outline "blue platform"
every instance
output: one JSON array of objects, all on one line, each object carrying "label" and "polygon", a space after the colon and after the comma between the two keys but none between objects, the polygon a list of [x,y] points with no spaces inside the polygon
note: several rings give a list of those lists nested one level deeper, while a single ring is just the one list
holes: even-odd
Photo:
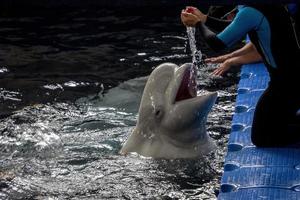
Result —
[{"label": "blue platform", "polygon": [[241,79],[238,88],[238,94],[236,102],[235,111],[232,122],[232,128],[228,144],[228,151],[225,160],[224,169],[224,173],[221,180],[221,187],[218,199],[221,200],[300,200],[300,148],[256,148],[251,142],[250,136],[254,110],[259,97],[267,86],[269,79],[268,74],[264,65],[260,63],[258,64],[252,64],[243,66],[241,73]]}]

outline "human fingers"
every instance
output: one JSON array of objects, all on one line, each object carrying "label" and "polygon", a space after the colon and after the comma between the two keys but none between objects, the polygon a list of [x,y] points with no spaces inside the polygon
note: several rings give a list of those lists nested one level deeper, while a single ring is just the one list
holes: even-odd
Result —
[{"label": "human fingers", "polygon": [[218,74],[219,74],[221,69],[219,68],[215,69],[211,74],[213,76],[218,76]]},{"label": "human fingers", "polygon": [[214,63],[221,63],[225,62],[228,58],[227,55],[221,55],[223,56],[214,57],[213,62]]},{"label": "human fingers", "polygon": [[194,7],[189,7],[188,6],[187,11],[197,16],[200,21],[204,23],[206,23],[207,17],[207,15],[201,12],[198,8]]},{"label": "human fingers", "polygon": [[204,15],[198,8],[191,6],[187,6],[186,9],[186,11],[194,14],[199,16],[200,18],[203,14]]},{"label": "human fingers", "polygon": [[223,68],[218,68],[212,72],[211,75],[214,76],[222,76],[225,72]]},{"label": "human fingers", "polygon": [[213,59],[214,58],[206,58],[204,61],[207,63],[211,63]]},{"label": "human fingers", "polygon": [[187,7],[191,8],[195,10],[197,10],[199,9],[193,6],[189,6]]},{"label": "human fingers", "polygon": [[197,16],[190,13],[188,13],[184,11],[181,14],[181,19],[183,23],[187,26],[195,26],[199,20]]},{"label": "human fingers", "polygon": [[205,62],[210,63],[220,63],[218,57],[213,57],[205,59]]},{"label": "human fingers", "polygon": [[211,59],[209,58],[207,58],[205,59],[204,60],[205,63],[210,63],[211,61]]},{"label": "human fingers", "polygon": [[188,13],[184,10],[182,10],[181,15],[181,19],[187,20],[185,19],[188,18],[190,13]]},{"label": "human fingers", "polygon": [[223,62],[225,63],[221,63],[217,69],[213,71],[212,75],[218,76],[222,76],[223,75],[229,70],[231,66],[229,62]]},{"label": "human fingers", "polygon": [[181,12],[181,20],[184,25],[187,26],[186,21],[186,16],[187,18],[186,13],[183,9]]}]

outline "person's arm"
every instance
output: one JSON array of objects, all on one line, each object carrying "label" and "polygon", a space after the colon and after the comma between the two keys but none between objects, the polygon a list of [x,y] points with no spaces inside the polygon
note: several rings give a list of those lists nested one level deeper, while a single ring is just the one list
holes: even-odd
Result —
[{"label": "person's arm", "polygon": [[182,23],[186,26],[190,26],[195,27],[199,31],[196,31],[197,35],[200,34],[205,40],[212,49],[216,51],[226,48],[225,44],[220,40],[216,37],[216,34],[204,25],[208,19],[207,15],[203,14],[201,11],[194,7],[186,7],[186,9],[181,11],[181,19]]},{"label": "person's arm", "polygon": [[234,57],[243,55],[249,53],[257,52],[256,48],[252,42],[250,42],[246,44],[241,48],[229,54],[231,56],[229,57]]},{"label": "person's arm", "polygon": [[239,56],[255,51],[257,51],[253,43],[249,42],[241,48],[237,50],[227,54],[216,57],[213,57],[205,59],[205,62],[210,63],[221,63],[230,58]]},{"label": "person's arm", "polygon": [[189,26],[195,26],[200,34],[205,40],[210,47],[216,51],[220,51],[227,47],[231,46],[235,43],[241,39],[245,37],[245,36],[249,31],[254,29],[259,26],[264,17],[261,12],[253,8],[249,7],[242,7],[239,11],[234,19],[221,33],[217,34],[211,31],[208,27],[204,25],[205,21],[205,16],[204,20],[191,13],[187,12],[184,9],[181,14],[181,19],[184,25]]},{"label": "person's arm", "polygon": [[258,62],[262,61],[262,57],[261,56],[256,50],[257,49],[252,50],[247,52],[248,53],[237,55],[239,56],[232,57],[226,60],[222,63],[220,65],[217,69],[213,71],[212,75],[214,75],[218,76],[222,75],[226,72],[232,67],[236,66],[240,66],[246,64]]},{"label": "person's arm", "polygon": [[264,15],[259,11],[254,8],[250,7],[244,7],[244,6],[239,9],[239,11],[234,19],[230,25],[225,28],[222,32],[217,35],[217,38],[224,42],[227,47],[229,47],[244,38],[249,31],[254,30],[259,26],[264,18]]},{"label": "person's arm", "polygon": [[220,51],[226,48],[226,46],[224,42],[218,38],[216,34],[212,31],[205,25],[201,22],[198,22],[196,25],[197,31],[200,35],[210,47],[211,48],[215,51]]},{"label": "person's arm", "polygon": [[223,31],[231,22],[230,20],[223,20],[216,18],[212,17],[208,15],[206,20],[205,25],[212,29],[213,30],[219,32]]},{"label": "person's arm", "polygon": [[185,11],[193,14],[197,16],[200,20],[202,22],[207,26],[215,31],[220,32],[226,28],[231,22],[230,20],[223,20],[213,17],[210,16],[203,13],[198,9],[196,7],[188,6],[187,6]]}]

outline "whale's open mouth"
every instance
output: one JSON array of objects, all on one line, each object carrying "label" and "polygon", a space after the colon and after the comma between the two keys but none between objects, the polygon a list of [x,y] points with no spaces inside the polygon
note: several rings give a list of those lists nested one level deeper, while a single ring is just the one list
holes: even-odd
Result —
[{"label": "whale's open mouth", "polygon": [[197,95],[197,90],[196,75],[196,71],[192,65],[191,66],[186,68],[183,75],[182,80],[176,95],[175,102],[184,100],[196,97]]}]

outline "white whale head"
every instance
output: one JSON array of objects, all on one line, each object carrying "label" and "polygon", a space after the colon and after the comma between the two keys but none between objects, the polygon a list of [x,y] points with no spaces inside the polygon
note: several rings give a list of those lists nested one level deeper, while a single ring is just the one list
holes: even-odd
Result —
[{"label": "white whale head", "polygon": [[138,120],[135,128],[124,144],[120,152],[122,154],[126,154],[130,152],[136,152],[141,155],[148,157],[159,158],[190,158],[199,157],[208,153],[213,150],[215,146],[212,140],[206,132],[206,124],[207,116],[215,102],[218,93],[211,93],[201,96],[197,96],[197,88],[195,71],[192,64],[185,64],[179,67],[171,63],[165,63],[160,65],[153,71],[149,77],[144,90],[139,110]]}]

